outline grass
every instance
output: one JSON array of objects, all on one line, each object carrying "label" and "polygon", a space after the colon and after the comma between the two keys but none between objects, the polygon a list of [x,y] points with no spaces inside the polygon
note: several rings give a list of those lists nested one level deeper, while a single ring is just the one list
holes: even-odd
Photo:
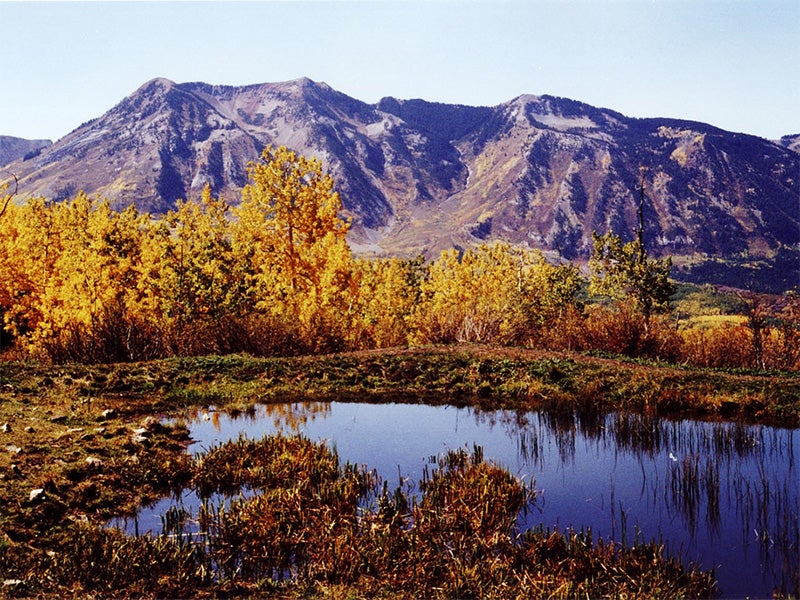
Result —
[{"label": "grass", "polygon": [[463,598],[554,597],[629,595],[640,597],[706,597],[714,590],[711,574],[686,569],[663,555],[663,548],[652,544],[629,547],[593,542],[590,533],[535,531],[520,534],[515,528],[516,516],[533,494],[508,472],[482,460],[480,451],[448,453],[420,484],[421,499],[409,498],[400,490],[382,493],[373,474],[339,462],[325,446],[297,437],[271,436],[255,442],[233,441],[213,448],[185,468],[184,475],[199,492],[218,489],[219,479],[249,485],[254,494],[218,507],[204,505],[196,517],[200,533],[188,536],[185,527],[191,516],[178,511],[166,516],[164,535],[133,538],[78,522],[68,524],[49,538],[44,554],[20,545],[8,545],[0,554],[0,568],[10,574],[25,566],[38,576],[24,579],[24,593],[50,596],[68,589],[72,594],[112,596],[191,596],[242,595]]},{"label": "grass", "polygon": [[[800,380],[793,374],[734,373],[630,362],[612,358],[472,346],[371,352],[293,359],[257,359],[246,356],[207,357],[100,366],[0,363],[0,581],[11,580],[0,595],[181,596],[196,588],[198,595],[277,594],[345,597],[349,595],[502,596],[508,584],[520,592],[558,596],[631,594],[649,596],[695,595],[667,585],[667,573],[689,575],[656,548],[637,550],[642,556],[603,546],[573,532],[539,532],[534,540],[517,540],[504,527],[509,514],[481,513],[481,506],[515,507],[516,482],[482,464],[445,465],[410,518],[411,499],[389,493],[374,516],[356,521],[350,503],[369,487],[362,473],[339,473],[321,449],[289,440],[251,448],[233,446],[212,450],[196,460],[185,452],[188,433],[179,418],[210,404],[227,411],[245,411],[257,402],[281,402],[294,399],[429,402],[496,408],[634,412],[656,416],[705,416],[797,427],[800,420]],[[195,545],[178,543],[175,538],[132,539],[102,528],[104,522],[189,484],[203,490],[242,485],[261,488],[257,498],[226,514],[208,512],[208,520],[259,519],[268,504],[321,501],[301,509],[304,519],[313,514],[319,529],[340,532],[316,546],[292,547],[292,551],[268,568],[254,563],[247,578],[221,577],[210,566],[208,554]],[[454,508],[448,486],[458,486],[467,466],[469,481],[501,497],[472,495],[468,505]],[[257,556],[273,555],[261,542],[228,541],[226,561],[245,560],[234,551],[237,543]],[[428,564],[433,575],[418,589],[391,586],[413,582],[416,564]],[[492,522],[504,549],[476,546]],[[453,520],[470,524],[473,534],[447,542]],[[315,479],[298,473],[294,459],[301,459],[326,476]],[[279,585],[269,572],[298,572]],[[297,531],[303,522],[277,515]],[[174,427],[160,424],[166,415],[178,418]],[[295,560],[307,555],[301,574]],[[645,563],[657,566],[633,576]],[[276,486],[276,476],[292,485]],[[436,538],[440,546],[424,545]]]},{"label": "grass", "polygon": [[744,372],[736,373],[569,354],[557,354],[474,346],[467,348],[431,348],[390,352],[371,352],[296,359],[256,359],[237,357],[205,362],[179,361],[187,384],[165,395],[170,404],[205,403],[222,406],[281,400],[289,398],[384,401],[394,398],[432,403],[475,404],[483,408],[629,410],[651,412],[666,416],[692,416],[735,419],[794,427],[800,425],[800,378],[795,374]]}]

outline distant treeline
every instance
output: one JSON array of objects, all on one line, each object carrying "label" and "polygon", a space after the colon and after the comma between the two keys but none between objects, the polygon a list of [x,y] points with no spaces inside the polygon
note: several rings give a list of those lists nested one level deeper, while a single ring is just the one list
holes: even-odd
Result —
[{"label": "distant treeline", "polygon": [[0,300],[9,357],[54,361],[109,362],[145,360],[163,357],[242,352],[258,355],[292,355],[412,345],[469,342],[515,345],[561,350],[595,350],[709,366],[796,369],[800,368],[800,301],[789,293],[775,310],[755,296],[741,297],[744,315],[736,322],[686,328],[669,311],[669,261],[650,261],[636,241],[624,244],[615,235],[597,236],[589,286],[574,264],[549,264],[540,253],[500,244],[486,245],[463,252],[445,251],[436,261],[354,258],[345,238],[350,225],[340,218],[341,202],[331,177],[323,172],[319,161],[301,157],[284,148],[268,148],[249,169],[250,184],[244,188],[240,203],[234,208],[205,190],[201,198],[180,203],[175,210],[158,219],[130,208],[120,212],[82,193],[58,202],[39,197],[19,206],[10,203],[0,219]]}]

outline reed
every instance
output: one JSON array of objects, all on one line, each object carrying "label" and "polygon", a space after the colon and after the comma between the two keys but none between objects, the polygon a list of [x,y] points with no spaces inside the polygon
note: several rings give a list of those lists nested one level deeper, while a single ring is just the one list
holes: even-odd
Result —
[{"label": "reed", "polygon": [[[249,476],[254,464],[238,464],[231,472],[237,481],[245,481],[261,490],[253,497],[232,501],[227,508],[204,509],[200,520],[209,535],[207,564],[216,564],[216,577],[230,585],[238,582],[248,585],[267,580],[290,589],[319,590],[331,585],[368,594],[451,598],[554,594],[577,582],[576,590],[590,595],[619,586],[647,596],[647,587],[635,582],[646,570],[658,590],[679,590],[686,585],[694,592],[713,589],[710,577],[697,573],[684,574],[678,565],[661,557],[656,549],[645,550],[640,547],[612,549],[571,532],[556,540],[539,532],[521,534],[516,528],[519,514],[531,504],[536,494],[505,470],[484,461],[481,447],[451,451],[437,458],[435,469],[426,471],[418,485],[419,495],[411,495],[399,485],[392,493],[387,484],[348,464],[334,472],[323,458],[336,459],[334,454],[301,438],[270,437],[258,442],[238,441],[212,449],[197,461],[198,472],[214,471],[212,457],[241,455],[244,448],[262,457],[255,462],[264,467],[257,478]],[[557,578],[545,581],[540,578],[543,560],[531,561],[533,551],[549,544],[564,549]],[[280,460],[284,443],[306,451],[297,453],[291,469]],[[650,574],[655,567],[662,575]]]}]

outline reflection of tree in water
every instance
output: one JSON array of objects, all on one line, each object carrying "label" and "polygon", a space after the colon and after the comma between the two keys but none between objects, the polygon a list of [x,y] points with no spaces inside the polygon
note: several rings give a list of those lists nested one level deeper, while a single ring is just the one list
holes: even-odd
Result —
[{"label": "reflection of tree in water", "polygon": [[327,417],[331,412],[331,404],[328,402],[317,402],[305,401],[307,402],[266,404],[260,406],[259,408],[264,411],[263,415],[272,418],[274,426],[278,432],[287,432],[285,431],[297,432],[310,421],[314,421],[319,417]]},{"label": "reflection of tree in water", "polygon": [[[243,419],[253,423],[261,422],[265,419],[271,419],[276,430],[280,432],[297,432],[309,422],[315,420],[319,417],[327,417],[331,412],[331,404],[327,402],[320,402],[304,401],[291,403],[274,403],[253,405],[244,410],[237,410],[231,414],[231,418]],[[198,409],[190,415],[190,420],[199,421],[210,421],[216,431],[220,432],[221,427],[220,418],[221,412],[212,407]]]},{"label": "reflection of tree in water", "polygon": [[733,423],[673,422],[647,416],[618,414],[609,417],[609,423],[617,449],[631,452],[642,461],[649,460],[656,469],[659,464],[666,465],[663,478],[649,477],[643,461],[643,499],[649,498],[654,508],[665,507],[669,517],[682,519],[693,540],[697,535],[699,526],[705,522],[708,539],[719,539],[722,534],[722,514],[735,514],[741,525],[741,542],[743,546],[757,543],[761,563],[771,569],[781,593],[797,595],[800,590],[799,560],[800,552],[800,488],[794,460],[794,431]]},{"label": "reflection of tree in water", "polygon": [[502,427],[509,439],[516,440],[518,457],[523,464],[538,468],[544,469],[544,438],[540,434],[542,413],[533,413],[517,411],[482,411],[478,409],[468,409],[473,415],[477,425],[487,425],[492,429]]},{"label": "reflection of tree in water", "polygon": [[487,412],[477,423],[490,423],[493,427],[500,423],[504,425],[507,435],[512,439],[516,438],[519,458],[526,464],[544,469],[544,442],[551,438],[555,443],[562,463],[574,462],[576,449],[575,444],[579,426],[578,417],[570,410],[554,411],[527,413],[507,411],[497,411]]}]

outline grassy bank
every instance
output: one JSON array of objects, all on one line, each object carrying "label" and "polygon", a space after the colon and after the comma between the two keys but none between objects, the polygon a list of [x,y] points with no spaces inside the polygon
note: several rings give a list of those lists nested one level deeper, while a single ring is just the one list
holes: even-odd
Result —
[{"label": "grassy bank", "polygon": [[[210,357],[100,366],[46,366],[16,363],[0,363],[0,581],[7,581],[0,594],[14,595],[79,593],[177,595],[199,585],[204,594],[246,592],[253,593],[259,584],[198,578],[203,562],[187,548],[176,548],[173,540],[135,541],[97,529],[107,519],[197,480],[198,466],[186,453],[187,429],[161,425],[161,416],[180,416],[190,409],[211,405],[228,410],[243,410],[254,403],[288,400],[296,398],[472,404],[485,408],[646,411],[666,416],[690,415],[743,420],[797,427],[800,420],[800,380],[797,376],[723,372],[634,363],[605,358],[480,347],[460,347],[377,352],[288,359],[255,359],[244,356]],[[588,589],[580,583],[603,570],[632,560],[605,549],[606,559],[580,540],[560,537],[566,543],[546,542],[562,560],[582,544],[588,549],[580,558],[588,571],[567,571],[551,584],[566,596]],[[352,573],[354,579],[332,582],[330,572],[324,577],[305,580],[307,593],[343,595],[365,584],[364,572]],[[81,578],[87,570],[121,559],[116,571],[107,569],[95,578],[99,587]],[[153,578],[135,588],[124,584],[139,577],[138,565]],[[269,591],[290,595],[304,591],[285,584]],[[657,585],[636,591],[639,595],[658,596]],[[389,592],[376,573],[373,592]],[[421,592],[432,592],[445,580],[431,580]],[[548,540],[546,532],[528,543],[532,549]],[[607,580],[604,588],[590,588],[608,594],[614,580]],[[349,530],[348,544],[365,535]],[[406,558],[425,549],[406,547]],[[648,560],[664,565],[651,548]],[[473,568],[467,563],[436,568]],[[524,560],[539,560],[537,551]]]},{"label": "grassy bank", "polygon": [[308,357],[259,359],[237,355],[165,360],[134,364],[40,367],[9,363],[0,369],[0,398],[22,394],[39,399],[46,406],[68,406],[74,411],[84,407],[110,407],[129,415],[168,412],[184,407],[213,404],[222,408],[243,408],[255,402],[271,402],[302,397],[319,400],[402,401],[477,405],[483,408],[621,410],[657,413],[667,417],[690,416],[733,419],[792,427],[800,426],[800,377],[796,374],[735,372],[664,365],[574,354],[472,346],[379,351]]}]

